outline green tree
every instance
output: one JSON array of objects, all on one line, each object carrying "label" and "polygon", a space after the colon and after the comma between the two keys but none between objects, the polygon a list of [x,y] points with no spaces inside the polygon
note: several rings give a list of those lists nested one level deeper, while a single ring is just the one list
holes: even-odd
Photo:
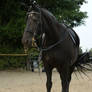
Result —
[{"label": "green tree", "polygon": [[[84,19],[87,18],[87,13],[85,12],[80,11],[81,6],[85,3],[87,2],[84,0],[36,0],[40,5],[40,6],[45,8],[52,12],[57,18],[60,22],[64,22],[66,24],[71,27],[78,26],[82,24],[84,24]],[[29,4],[30,0],[23,0],[28,4]]]},{"label": "green tree", "polygon": [[[10,0],[12,1],[8,0],[1,0],[0,3],[0,48],[3,48],[1,49],[0,49],[0,53],[4,52],[2,53],[4,53],[5,50],[5,53],[8,49],[8,53],[12,51],[9,49],[13,49],[14,52],[15,50],[15,48],[20,48],[22,47],[21,43],[22,33],[24,29],[25,24],[24,19],[25,21],[25,13],[22,9],[21,11],[21,6],[19,0]],[[6,51],[5,48],[8,48]],[[3,49],[4,47],[4,51]]]},{"label": "green tree", "polygon": [[85,3],[87,2],[84,0],[37,0],[41,6],[47,8],[49,10],[53,13],[54,13],[54,14],[58,19],[60,22],[64,22],[66,24],[71,27],[78,26],[84,23],[84,19],[87,18],[87,13],[85,12],[80,11],[81,6]]},{"label": "green tree", "polygon": [[[5,46],[6,48],[6,44],[9,44],[10,48],[11,46],[15,48],[16,47],[21,47],[21,41],[22,33],[24,29],[25,25],[25,10],[24,12],[21,8],[21,4],[20,3],[21,1],[24,2],[29,3],[29,0],[12,0],[13,1],[7,0],[1,0],[0,3],[0,42],[3,46],[3,47]],[[63,22],[69,26],[73,27],[76,26],[80,25],[84,23],[84,19],[87,17],[86,12],[82,12],[81,13],[80,8],[83,4],[83,3],[87,3],[86,2],[85,0],[37,0],[37,1],[41,7],[47,8],[50,11],[55,15],[60,22]]]},{"label": "green tree", "polygon": [[[10,0],[12,1],[8,0],[1,0],[0,3],[0,45],[4,47],[8,46],[6,47],[10,48],[8,47],[13,48],[14,48],[14,50],[19,47],[20,49],[22,45],[21,44],[22,33],[24,29],[26,23],[25,22],[25,18],[26,14],[24,10],[21,9],[21,3],[20,3],[21,1],[24,2],[29,3],[29,0]],[[60,22],[63,22],[69,26],[73,27],[76,26],[80,25],[84,23],[84,19],[87,17],[86,12],[82,12],[81,13],[80,8],[83,4],[83,3],[87,3],[86,2],[85,0],[37,0],[37,1],[41,7],[47,8],[50,11],[55,15]]]},{"label": "green tree", "polygon": [[[0,0],[0,53],[18,53],[24,51],[20,48],[22,48],[21,40],[23,31],[26,23],[25,20],[26,13],[25,11],[21,9],[21,3],[20,3],[21,1],[24,2],[29,3],[29,0],[4,0]],[[64,22],[66,24],[71,27],[78,26],[84,23],[84,19],[87,18],[87,14],[86,12],[82,12],[81,13],[80,8],[83,4],[83,3],[87,3],[86,2],[85,0],[37,0],[37,1],[41,7],[46,8],[54,14],[60,22]]]},{"label": "green tree", "polygon": [[[21,9],[21,3],[20,3],[21,1],[24,2],[29,3],[29,0],[12,0],[13,1],[7,0],[1,0],[0,3],[0,45],[4,47],[6,47],[6,45],[9,49],[9,47],[11,48],[15,48],[13,49],[20,47],[21,49],[21,43],[22,33],[24,29],[25,25],[25,18],[26,14],[24,10]],[[55,15],[60,22],[63,22],[69,26],[73,27],[76,26],[80,25],[84,23],[84,19],[87,17],[86,12],[82,12],[81,13],[80,8],[83,4],[83,3],[87,3],[86,2],[85,0],[37,0],[37,1],[41,7],[47,8],[50,11]],[[8,44],[9,46],[7,46]]]}]

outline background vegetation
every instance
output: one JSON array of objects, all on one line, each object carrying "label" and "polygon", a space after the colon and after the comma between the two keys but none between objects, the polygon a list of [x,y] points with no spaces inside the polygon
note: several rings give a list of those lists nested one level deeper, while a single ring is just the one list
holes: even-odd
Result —
[{"label": "background vegetation", "polygon": [[[0,0],[0,53],[24,53],[22,43],[21,45],[21,40],[24,28],[26,23],[25,21],[26,11],[25,12],[21,5],[21,2],[23,2],[27,4],[29,4],[29,0]],[[37,0],[37,1],[41,7],[43,7],[47,9],[53,13],[57,18],[60,22],[64,22],[66,24],[71,27],[78,26],[84,23],[84,19],[87,18],[87,14],[86,12],[82,12],[81,13],[80,8],[83,4],[83,3],[87,3],[86,2],[85,0]],[[11,62],[9,66],[9,63],[7,57],[2,58],[1,56],[0,58],[0,68],[4,68],[12,66],[15,67],[20,67],[22,62],[17,62],[20,61],[24,61],[24,60],[23,56],[20,60],[16,58],[15,60],[15,58],[11,58],[10,61]]]}]

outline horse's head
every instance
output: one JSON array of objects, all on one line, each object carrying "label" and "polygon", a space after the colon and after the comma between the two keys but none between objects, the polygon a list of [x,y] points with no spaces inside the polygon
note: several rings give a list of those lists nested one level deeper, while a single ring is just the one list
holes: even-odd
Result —
[{"label": "horse's head", "polygon": [[[31,5],[31,9],[32,8],[30,11],[30,6],[28,10],[29,10],[27,13],[27,21],[23,36],[22,41],[22,42],[24,46],[25,51],[26,50],[31,47],[32,47],[33,43],[32,45],[33,41],[34,38],[36,41],[36,45],[40,48],[44,47],[43,46],[43,42],[44,38],[46,38],[46,34],[48,36],[47,34],[50,34],[49,37],[47,37],[48,38],[51,38],[52,33],[53,32],[49,30],[53,30],[53,28],[57,26],[55,26],[56,22],[56,18],[53,16],[54,15],[45,9],[41,8],[37,5],[36,4],[34,5],[35,4]],[[52,40],[53,42],[53,39],[50,40]],[[51,44],[54,42],[50,43]],[[55,39],[56,40],[55,38],[54,41]]]},{"label": "horse's head", "polygon": [[26,50],[32,46],[32,44],[33,40],[36,35],[38,31],[39,26],[41,22],[41,15],[40,8],[38,7],[33,7],[33,9],[27,12],[27,20],[26,25],[23,36],[22,41],[22,42],[24,46],[25,51]]}]

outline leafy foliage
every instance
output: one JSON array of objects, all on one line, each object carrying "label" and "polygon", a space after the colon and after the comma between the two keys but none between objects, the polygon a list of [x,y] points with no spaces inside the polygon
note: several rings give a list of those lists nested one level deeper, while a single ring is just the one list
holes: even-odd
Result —
[{"label": "leafy foliage", "polygon": [[0,11],[0,47],[7,47],[18,48],[16,47],[21,48],[21,41],[22,33],[24,29],[24,23],[25,25],[24,21],[25,15],[24,11],[21,10],[20,5],[18,0],[17,1],[15,0],[9,1],[11,0],[1,0]]},{"label": "leafy foliage", "polygon": [[26,61],[25,60],[26,57],[0,57],[0,70],[4,69],[2,70],[6,69],[10,69],[21,68],[25,68]]},{"label": "leafy foliage", "polygon": [[46,8],[51,11],[53,12],[51,13],[55,13],[54,14],[58,19],[60,22],[64,22],[66,24],[71,27],[78,26],[84,23],[84,19],[87,18],[87,14],[86,16],[87,13],[86,12],[82,12],[80,11],[81,5],[84,5],[82,4],[87,2],[84,0],[37,0],[40,4],[41,6]]},{"label": "leafy foliage", "polygon": [[[24,1],[28,2],[30,0],[11,0],[13,1],[7,0],[1,0],[0,5],[0,42],[1,44],[7,46],[5,45],[9,44],[9,46],[13,46],[14,48],[16,47],[20,47],[21,49],[21,43],[22,33],[24,29],[25,25],[25,10],[24,12],[21,8],[21,3],[19,2],[26,2]],[[86,12],[81,12],[80,9],[81,5],[87,1],[83,0],[37,0],[41,7],[44,7],[51,11],[57,18],[60,22],[65,22],[63,23],[67,24],[72,27],[77,26],[83,23],[84,23],[84,18],[88,17],[86,16]]]},{"label": "leafy foliage", "polygon": [[[25,24],[25,20],[26,12],[25,11],[21,9],[21,3],[19,2],[24,2],[28,3],[30,1],[28,0],[0,0],[0,46],[1,50],[0,48],[0,53],[23,53],[23,50],[21,42],[22,35],[26,22]],[[86,12],[81,12],[80,9],[81,5],[87,1],[84,0],[37,0],[37,1],[41,7],[47,8],[50,11],[55,15],[60,22],[65,22],[63,23],[67,24],[72,27],[80,25],[84,23],[84,19],[87,17]],[[38,52],[34,53],[37,54],[37,53]]]}]

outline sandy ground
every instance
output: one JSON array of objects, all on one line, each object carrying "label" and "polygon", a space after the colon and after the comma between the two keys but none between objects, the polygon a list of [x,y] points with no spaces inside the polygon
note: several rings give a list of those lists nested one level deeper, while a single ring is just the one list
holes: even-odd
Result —
[{"label": "sandy ground", "polygon": [[[0,71],[0,92],[46,92],[46,88],[45,86],[46,78],[45,73],[40,73],[40,74],[37,72],[31,73],[33,72],[19,71]],[[70,92],[92,92],[92,73],[87,73],[88,75],[88,79],[86,76],[82,75],[82,78],[78,73],[77,76],[79,77],[76,77],[74,73],[72,76],[72,80],[70,86]],[[58,73],[57,72],[53,72],[53,84],[52,91],[50,92],[61,92],[60,78]]]}]

